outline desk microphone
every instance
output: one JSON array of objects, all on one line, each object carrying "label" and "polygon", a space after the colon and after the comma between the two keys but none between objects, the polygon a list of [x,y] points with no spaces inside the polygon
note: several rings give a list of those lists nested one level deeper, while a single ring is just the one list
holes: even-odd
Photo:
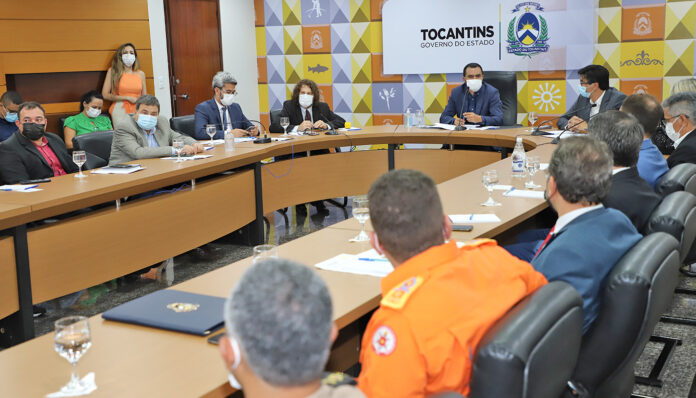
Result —
[{"label": "desk microphone", "polygon": [[[542,126],[547,123],[555,121],[563,117],[565,114],[560,116],[546,121],[537,126],[531,134],[533,136],[538,136],[547,135],[547,133],[542,131],[541,130]],[[581,108],[575,112],[584,110],[593,108],[597,106],[597,104],[589,104],[591,105]],[[549,126],[550,127],[553,125]]]},{"label": "desk microphone", "polygon": [[[563,134],[569,130],[585,122],[586,121],[581,121],[569,127],[567,124],[565,129],[555,138],[550,142],[553,144],[558,144]],[[592,115],[588,118],[587,123],[595,116],[599,114],[600,113],[595,113],[597,114]],[[592,107],[596,106],[596,104],[593,104]]]},{"label": "desk microphone", "polygon": [[[466,85],[464,89],[464,93],[463,102],[459,115],[460,119],[465,120],[463,116],[463,109],[466,104],[466,90],[468,89],[468,85]],[[467,129],[462,125],[457,125],[454,130],[455,131],[463,131]],[[456,124],[456,120],[455,118],[455,122]]]},{"label": "desk microphone", "polygon": [[340,134],[336,131],[331,122],[329,122],[329,118],[328,118],[322,113],[321,112],[320,117],[321,119],[325,119],[326,123],[328,127],[327,132],[326,130],[325,135],[338,135]]},{"label": "desk microphone", "polygon": [[260,121],[254,120],[248,120],[251,122],[255,122],[259,124],[262,128],[263,130],[264,136],[258,138],[253,141],[254,144],[262,144],[269,143],[272,141],[270,137],[268,137],[266,128]]}]

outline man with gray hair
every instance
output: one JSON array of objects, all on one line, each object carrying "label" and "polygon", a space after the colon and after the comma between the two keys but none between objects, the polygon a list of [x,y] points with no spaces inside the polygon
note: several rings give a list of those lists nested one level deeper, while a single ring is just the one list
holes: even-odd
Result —
[{"label": "man with gray hair", "polygon": [[638,231],[644,234],[651,214],[661,201],[661,199],[652,188],[639,174],[637,166],[643,138],[643,128],[635,117],[622,111],[610,110],[591,118],[588,128],[589,136],[606,143],[609,147],[613,155],[613,167],[610,191],[602,202],[607,207],[619,210],[629,218]]},{"label": "man with gray hair", "polygon": [[580,293],[583,299],[583,332],[587,332],[598,313],[600,304],[600,289],[605,278],[622,256],[642,238],[628,218],[618,210],[605,208],[601,203],[610,190],[613,163],[611,153],[607,144],[590,137],[572,137],[561,141],[552,155],[548,169],[547,185],[544,194],[551,206],[558,214],[557,222],[539,248],[531,264],[550,281],[560,280],[569,283]]},{"label": "man with gray hair", "polygon": [[195,109],[195,137],[200,140],[210,139],[210,137],[206,132],[206,125],[213,125],[217,128],[213,139],[223,139],[225,130],[230,127],[235,137],[243,137],[251,135],[258,135],[258,129],[245,117],[239,104],[235,103],[237,81],[230,72],[221,71],[216,73],[212,80],[213,98],[197,105]]},{"label": "man with gray hair", "polygon": [[251,266],[246,270],[236,285],[226,303],[224,316],[227,335],[220,339],[220,352],[229,373],[230,384],[237,389],[243,389],[245,397],[280,397],[343,398],[364,397],[360,390],[351,386],[330,387],[322,383],[321,378],[330,352],[330,348],[338,333],[333,320],[331,297],[324,282],[312,269],[291,261],[282,259],[268,259]]},{"label": "man with gray hair", "polygon": [[132,115],[126,115],[121,102],[117,103],[114,109],[114,133],[109,161],[109,165],[113,165],[140,159],[172,156],[177,154],[172,146],[174,140],[182,140],[185,144],[181,154],[195,154],[203,151],[203,146],[190,137],[179,133],[172,130],[167,119],[159,114],[160,108],[159,100],[152,95],[147,94],[140,97],[136,102],[136,112]]},{"label": "man with gray hair", "polygon": [[696,134],[691,134],[696,128],[696,93],[688,92],[684,92],[670,97],[663,102],[665,125],[665,131],[668,137],[674,141],[674,151],[667,159],[668,166],[671,168],[678,164],[685,163],[696,163]]}]

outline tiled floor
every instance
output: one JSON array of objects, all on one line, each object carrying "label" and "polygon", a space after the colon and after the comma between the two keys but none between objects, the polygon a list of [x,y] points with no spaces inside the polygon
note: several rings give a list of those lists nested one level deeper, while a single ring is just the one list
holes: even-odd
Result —
[{"label": "tiled floor", "polygon": [[[53,331],[53,322],[63,316],[77,314],[91,316],[138,297],[168,286],[167,282],[136,280],[125,282],[112,282],[91,288],[80,296],[77,302],[72,304],[76,297],[67,298],[59,302],[55,300],[47,305],[49,310],[47,314],[35,320],[35,324],[38,336]],[[662,376],[664,383],[663,387],[659,388],[636,385],[633,393],[656,397],[679,397],[696,398],[696,388],[691,392],[696,372],[696,326],[675,325],[660,322],[655,331],[656,335],[678,338],[682,340],[682,345],[677,347]],[[316,209],[310,205],[308,216],[298,217],[294,208],[288,209],[287,216],[275,211],[269,218],[270,223],[269,240],[278,245],[305,235],[350,217],[350,208],[344,209],[327,204],[328,214],[317,214]],[[174,260],[173,285],[252,255],[252,248],[226,239],[222,239],[209,245],[213,250],[213,258],[201,258],[198,254],[191,252],[178,256]],[[678,316],[696,318],[696,296],[677,294],[668,313]],[[652,365],[659,354],[662,344],[649,342],[636,367],[636,374],[647,375]],[[680,283],[682,287],[696,288],[696,278],[682,278]]]}]

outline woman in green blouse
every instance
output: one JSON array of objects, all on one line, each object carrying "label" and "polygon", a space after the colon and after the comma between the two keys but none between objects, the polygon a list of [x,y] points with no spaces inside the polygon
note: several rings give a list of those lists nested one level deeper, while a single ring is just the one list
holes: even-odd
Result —
[{"label": "woman in green blouse", "polygon": [[72,138],[78,135],[86,134],[96,131],[104,131],[112,129],[112,124],[109,117],[101,114],[103,103],[103,95],[93,90],[82,96],[80,107],[80,113],[66,119],[64,125],[64,139],[68,150],[73,148]]}]

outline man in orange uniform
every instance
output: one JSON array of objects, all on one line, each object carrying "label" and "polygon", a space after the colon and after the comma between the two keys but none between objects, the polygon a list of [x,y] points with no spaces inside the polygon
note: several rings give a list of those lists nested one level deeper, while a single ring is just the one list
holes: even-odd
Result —
[{"label": "man in orange uniform", "polygon": [[382,175],[369,190],[370,216],[374,231],[371,236],[373,247],[388,258],[396,269],[381,281],[383,299],[378,310],[373,315],[364,334],[360,358],[362,368],[357,385],[369,397],[422,397],[444,391],[454,391],[468,395],[470,371],[478,343],[488,329],[521,299],[548,282],[528,264],[509,254],[493,240],[485,239],[469,242],[459,249],[455,241],[446,242],[452,233],[449,217],[445,215],[434,182],[421,172],[401,169]]}]

